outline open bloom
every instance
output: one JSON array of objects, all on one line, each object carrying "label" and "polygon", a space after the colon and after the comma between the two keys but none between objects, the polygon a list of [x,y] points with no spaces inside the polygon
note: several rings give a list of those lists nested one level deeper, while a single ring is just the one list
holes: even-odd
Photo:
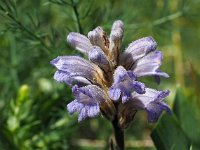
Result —
[{"label": "open bloom", "polygon": [[158,82],[160,81],[160,77],[169,77],[166,73],[161,71],[160,67],[162,63],[162,52],[156,49],[157,45],[155,41],[152,37],[145,37],[133,42],[121,53],[121,44],[124,32],[124,25],[122,21],[118,20],[113,23],[112,29],[109,38],[100,26],[98,27],[88,33],[87,37],[78,33],[72,32],[67,36],[67,41],[72,47],[88,56],[88,61],[78,56],[59,56],[50,62],[51,64],[57,68],[54,78],[56,81],[65,83],[72,87],[72,92],[75,98],[76,99],[67,105],[67,110],[72,114],[76,112],[79,114],[78,120],[80,121],[88,117],[94,117],[100,114],[111,120],[117,116],[120,121],[121,119],[121,127],[123,127],[130,123],[131,119],[126,119],[132,117],[135,112],[139,110],[146,110],[148,115],[149,122],[155,122],[159,117],[163,110],[170,114],[170,110],[167,104],[163,101],[170,91],[159,91],[149,88],[148,89],[144,83],[138,81],[138,78],[148,76],[155,76]]}]

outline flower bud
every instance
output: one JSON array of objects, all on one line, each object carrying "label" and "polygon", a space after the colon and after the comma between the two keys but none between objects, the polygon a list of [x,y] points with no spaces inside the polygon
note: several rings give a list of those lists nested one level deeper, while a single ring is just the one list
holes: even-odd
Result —
[{"label": "flower bud", "polygon": [[92,44],[91,44],[89,39],[85,36],[78,33],[71,32],[67,37],[67,41],[71,47],[72,47],[78,50],[83,53],[88,53],[88,51],[92,49]]},{"label": "flower bud", "polygon": [[122,21],[115,21],[113,24],[112,29],[110,35],[110,40],[109,38],[110,42],[109,48],[111,59],[112,64],[113,62],[113,66],[116,66],[119,59],[119,54],[121,46],[122,39],[123,35],[123,31],[124,27]]},{"label": "flower bud", "polygon": [[88,37],[90,41],[93,45],[99,46],[104,52],[107,56],[108,53],[108,49],[109,43],[108,45],[109,41],[107,38],[106,34],[101,27],[98,27],[88,33]]}]

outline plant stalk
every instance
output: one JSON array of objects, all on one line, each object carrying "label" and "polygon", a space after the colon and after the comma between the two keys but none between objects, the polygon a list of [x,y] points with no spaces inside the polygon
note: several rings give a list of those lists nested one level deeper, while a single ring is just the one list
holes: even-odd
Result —
[{"label": "plant stalk", "polygon": [[118,117],[116,116],[114,120],[112,122],[113,127],[114,131],[114,135],[115,145],[115,149],[113,150],[124,150],[124,132],[118,125]]}]

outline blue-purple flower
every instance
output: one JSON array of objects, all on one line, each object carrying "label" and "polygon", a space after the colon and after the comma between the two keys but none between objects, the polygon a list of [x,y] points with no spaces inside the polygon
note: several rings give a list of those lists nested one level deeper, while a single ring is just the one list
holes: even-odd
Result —
[{"label": "blue-purple flower", "polygon": [[104,93],[102,90],[102,89],[95,85],[89,85],[81,87],[80,88],[76,85],[74,85],[72,89],[72,92],[74,96],[76,99],[67,105],[67,108],[70,114],[74,114],[72,113],[77,112],[79,113],[78,121],[80,121],[86,118],[87,117],[94,117],[100,114],[100,104],[105,98]]},{"label": "blue-purple flower", "polygon": [[122,103],[125,103],[130,97],[131,99],[131,93],[135,91],[140,94],[144,94],[145,92],[145,85],[143,83],[136,81],[136,77],[133,71],[126,71],[126,69],[121,66],[119,66],[115,69],[114,76],[113,74],[114,81],[112,85],[109,89],[108,94],[109,92],[109,96],[112,100],[116,101],[120,99],[120,97],[121,95]]},{"label": "blue-purple flower", "polygon": [[171,113],[169,106],[163,101],[169,94],[169,90],[159,91],[158,91],[154,89],[146,88],[146,92],[143,94],[139,94],[135,92],[132,93],[131,98],[132,99],[127,102],[128,103],[120,104],[119,109],[120,110],[119,119],[120,126],[123,128],[125,128],[129,125],[130,121],[130,120],[134,114],[134,112],[136,112],[140,110],[145,110],[147,113],[148,117],[148,121],[152,123],[157,121],[163,110],[167,112],[168,114],[172,114]]},{"label": "blue-purple flower", "polygon": [[146,110],[148,115],[148,122],[156,122],[163,110],[170,113],[170,109],[167,104],[163,101],[168,95],[170,91],[159,91],[149,88],[143,83],[137,80],[141,77],[155,76],[158,82],[161,76],[167,78],[169,75],[159,69],[162,63],[162,52],[157,50],[157,44],[152,37],[145,37],[133,42],[121,53],[121,44],[124,32],[124,25],[122,21],[118,20],[113,23],[112,29],[109,38],[102,28],[98,27],[88,33],[88,37],[85,36],[78,33],[72,32],[67,36],[67,41],[72,47],[88,56],[88,60],[82,58],[78,56],[59,56],[50,62],[51,64],[57,68],[54,78],[56,81],[65,83],[72,87],[72,92],[75,98],[76,99],[67,105],[67,109],[71,115],[76,112],[78,113],[78,120],[81,121],[88,117],[94,117],[100,114],[111,120],[117,116],[122,128],[126,127],[131,121],[131,119],[138,110]]}]

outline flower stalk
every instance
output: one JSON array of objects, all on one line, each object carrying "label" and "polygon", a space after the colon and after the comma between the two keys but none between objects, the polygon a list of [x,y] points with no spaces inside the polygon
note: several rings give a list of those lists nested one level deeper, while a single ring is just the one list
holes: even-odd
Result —
[{"label": "flower stalk", "polygon": [[117,115],[112,122],[112,124],[114,132],[114,142],[115,140],[114,144],[115,143],[114,147],[115,149],[113,150],[124,150],[124,130],[119,127],[119,121]]},{"label": "flower stalk", "polygon": [[113,150],[124,150],[124,131],[120,128],[118,124],[118,120],[117,117],[112,121],[112,125],[114,130],[114,136],[115,142],[113,142],[117,145],[115,145],[115,149]]}]

